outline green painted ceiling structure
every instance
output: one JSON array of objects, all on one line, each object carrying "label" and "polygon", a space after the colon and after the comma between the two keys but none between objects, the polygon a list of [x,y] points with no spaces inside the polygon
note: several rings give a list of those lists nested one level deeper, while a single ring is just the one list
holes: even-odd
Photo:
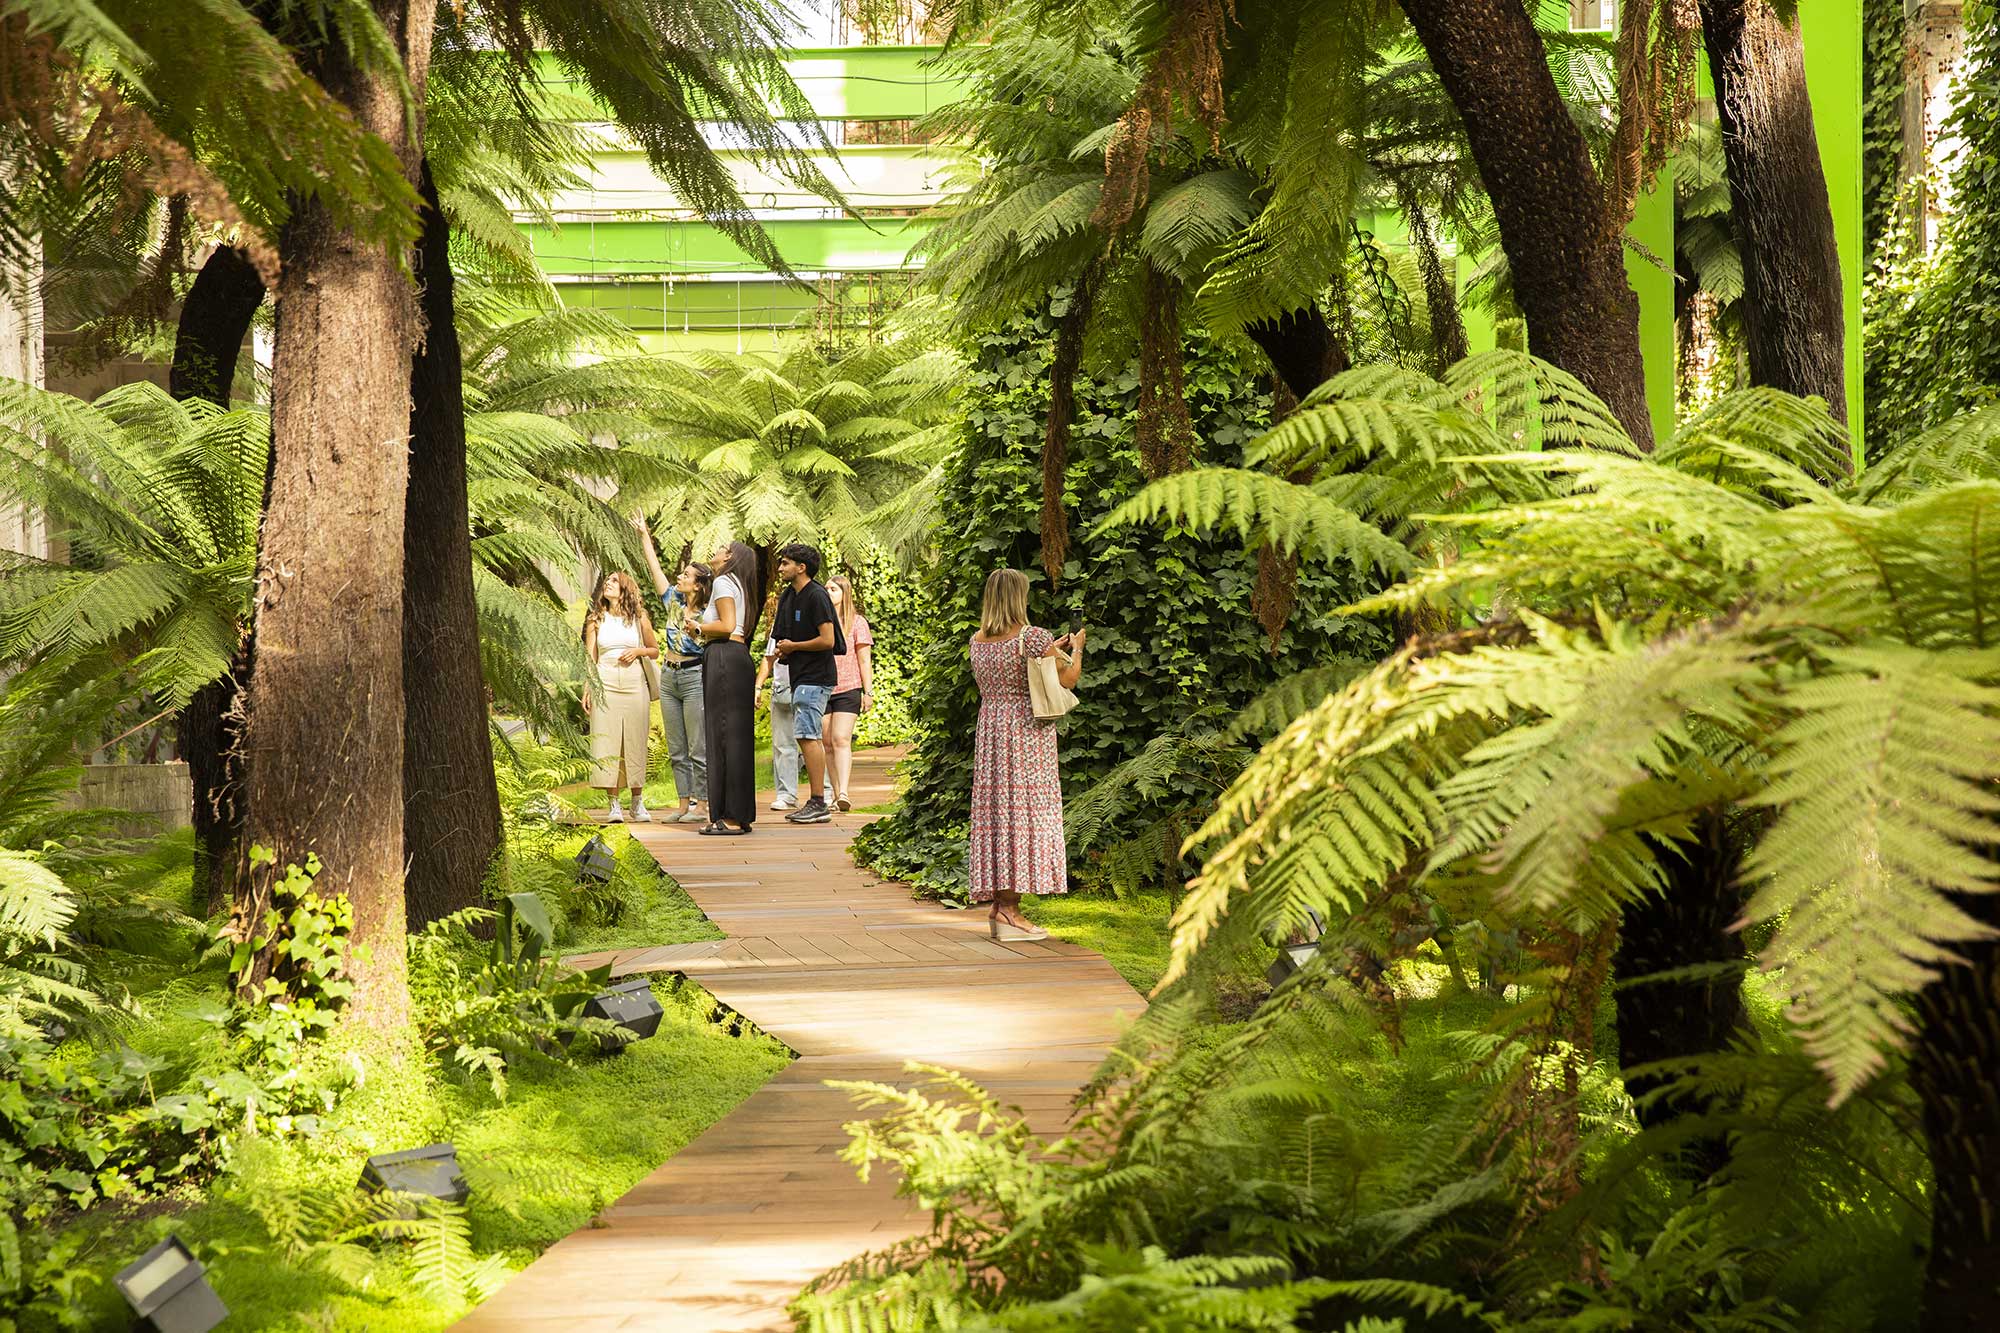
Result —
[{"label": "green painted ceiling structure", "polygon": [[[563,200],[559,227],[526,227],[542,266],[561,283],[564,299],[615,312],[651,350],[669,354],[698,347],[766,351],[819,307],[820,293],[781,281],[709,225],[683,213],[637,152],[625,145],[598,155],[591,189]],[[908,252],[925,223],[906,215],[934,200],[953,158],[944,145],[852,145],[820,161],[863,217],[840,216],[805,192],[753,171],[745,154],[728,149],[744,192],[788,262],[804,276],[849,275],[851,284],[880,284],[913,267]],[[1861,0],[1819,0],[1799,7],[1820,148],[1828,181],[1846,285],[1849,417],[1860,422],[1860,291],[1864,257],[1861,240]],[[837,132],[845,121],[914,121],[961,95],[964,85],[930,66],[936,49],[911,45],[797,49],[786,63],[818,116]],[[1649,257],[1673,255],[1672,184],[1664,178],[1639,202],[1627,270],[1641,302],[1649,404],[1662,437],[1671,429],[1674,407],[1673,277]],[[1492,346],[1491,323],[1472,319],[1473,347]],[[1382,217],[1375,228],[1387,245],[1402,239],[1394,217]],[[551,62],[547,77],[560,84],[566,76]],[[1461,282],[1473,266],[1459,258]]]}]

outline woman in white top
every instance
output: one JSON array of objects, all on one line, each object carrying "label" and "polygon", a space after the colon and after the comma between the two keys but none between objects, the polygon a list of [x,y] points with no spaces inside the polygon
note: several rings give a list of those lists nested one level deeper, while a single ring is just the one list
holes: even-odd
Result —
[{"label": "woman in white top", "polygon": [[707,605],[698,620],[689,614],[687,624],[704,642],[703,663],[709,824],[700,831],[706,835],[741,835],[750,833],[756,816],[754,713],[756,690],[748,645],[754,633],[759,603],[751,599],[761,590],[756,551],[740,541],[719,546],[710,563],[714,576]]},{"label": "woman in white top", "polygon": [[652,692],[647,673],[647,661],[658,657],[658,640],[633,578],[620,571],[605,576],[584,627],[585,652],[596,665],[600,696],[594,703],[591,689],[584,692],[584,706],[590,718],[592,754],[596,766],[591,783],[610,794],[608,820],[619,823],[626,817],[619,803],[619,790],[628,788],[632,802],[631,819],[642,822],[651,820],[642,797],[648,769],[647,751]]}]

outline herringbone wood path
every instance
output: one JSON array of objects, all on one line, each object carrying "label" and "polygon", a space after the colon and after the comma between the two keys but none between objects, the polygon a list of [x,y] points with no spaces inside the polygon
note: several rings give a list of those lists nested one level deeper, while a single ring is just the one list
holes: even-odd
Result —
[{"label": "herringbone wood path", "polygon": [[[904,1061],[917,1060],[961,1069],[1025,1111],[1037,1131],[1059,1130],[1073,1095],[1144,1001],[1100,956],[1065,943],[1001,944],[988,939],[984,912],[949,912],[854,868],[845,847],[865,818],[845,815],[829,825],[797,827],[766,811],[749,838],[700,838],[694,825],[637,825],[632,831],[728,936],[718,941],[609,954],[617,972],[682,971],[801,1054],[799,1059],[580,1231],[558,1243],[458,1325],[459,1330],[649,1330],[727,1333],[790,1328],[783,1307],[809,1278],[841,1261],[920,1229],[924,1220],[895,1195],[886,1172],[864,1186],[837,1154],[848,1138],[840,1126],[858,1115],[847,1095],[822,1086],[827,1079],[865,1079],[908,1086]],[[869,751],[856,758],[852,795],[860,806],[891,799],[890,754]]]}]

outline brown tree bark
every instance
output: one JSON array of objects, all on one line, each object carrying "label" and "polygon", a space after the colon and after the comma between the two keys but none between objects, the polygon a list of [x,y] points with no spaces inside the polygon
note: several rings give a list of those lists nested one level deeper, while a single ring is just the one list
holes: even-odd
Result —
[{"label": "brown tree bark", "polygon": [[[1925,1270],[1921,1327],[1935,1333],[1987,1326],[2000,1288],[2000,1081],[1993,1072],[2000,1067],[2000,945],[1988,940],[1957,947],[1962,964],[1944,967],[1940,978],[1917,995],[1918,1028],[1911,1078],[1919,1095],[1933,1173],[1931,1247]],[[2000,929],[2000,910],[1987,896],[1958,898],[1958,904],[1991,928]]]},{"label": "brown tree bark", "polygon": [[1476,165],[1495,210],[1531,352],[1569,371],[1606,402],[1641,449],[1651,450],[1654,441],[1639,340],[1639,303],[1625,274],[1621,219],[1609,218],[1603,188],[1586,144],[1549,72],[1544,44],[1522,0],[1399,0],[1465,126]]},{"label": "brown tree bark", "polygon": [[1050,398],[1042,454],[1043,494],[1040,515],[1041,563],[1052,588],[1059,588],[1069,549],[1069,527],[1065,493],[1069,443],[1075,407],[1075,381],[1079,370],[1102,267],[1094,262],[1085,269],[1072,290],[1067,309],[1058,319],[1050,372]]},{"label": "brown tree bark", "polygon": [[1783,21],[1767,0],[1699,0],[1703,38],[1714,83],[1731,203],[1743,258],[1745,328],[1752,382],[1803,396],[1819,396],[1837,419],[1846,422],[1845,327],[1841,266],[1808,89],[1801,36],[1796,24]]},{"label": "brown tree bark", "polygon": [[[254,653],[254,636],[245,635],[228,674],[198,690],[180,713],[178,729],[181,756],[188,765],[193,797],[194,883],[211,916],[227,906],[240,851],[236,843],[244,820],[236,789],[240,713],[237,708],[241,683],[248,678]],[[181,306],[168,388],[175,399],[201,399],[224,407],[228,404],[242,345],[265,294],[264,282],[246,254],[234,247],[220,247],[206,259]]]},{"label": "brown tree bark", "polygon": [[1350,368],[1349,352],[1323,311],[1315,306],[1289,311],[1275,318],[1255,321],[1247,325],[1244,332],[1267,354],[1276,372],[1294,399],[1302,399],[1327,379]]},{"label": "brown tree bark", "polygon": [[[259,651],[249,688],[245,737],[246,841],[274,852],[277,866],[256,871],[237,905],[239,930],[259,922],[277,871],[316,852],[323,865],[320,892],[346,894],[353,907],[349,1022],[387,1033],[407,1026],[403,841],[403,538],[411,409],[408,386],[419,321],[405,258],[341,228],[317,200],[301,200],[283,230],[273,396],[274,484],[265,516],[254,614]],[[392,79],[359,70],[344,52],[328,46],[307,54],[313,73],[363,127],[397,149],[414,184],[422,127],[405,114],[404,92]],[[376,0],[420,107],[429,57],[435,0]],[[267,956],[249,978],[254,985],[269,970]]]},{"label": "brown tree bark", "polygon": [[404,836],[408,925],[413,929],[481,901],[483,881],[503,839],[494,773],[473,579],[461,351],[454,324],[454,283],[449,254],[449,232],[426,161],[419,184],[425,207],[417,264],[425,335],[411,367],[410,457],[403,540]]}]

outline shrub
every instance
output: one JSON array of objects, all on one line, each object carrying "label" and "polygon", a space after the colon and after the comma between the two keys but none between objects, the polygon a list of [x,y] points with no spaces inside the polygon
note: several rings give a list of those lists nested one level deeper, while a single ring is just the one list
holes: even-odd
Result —
[{"label": "shrub", "polygon": [[[1044,314],[981,338],[970,374],[963,449],[945,489],[936,575],[923,586],[923,634],[908,700],[915,751],[901,809],[865,829],[854,845],[858,859],[935,897],[962,898],[977,695],[966,657],[986,573],[1005,564],[1030,574],[1032,618],[1060,628],[1079,610],[1092,629],[1081,703],[1065,724],[1060,763],[1066,792],[1077,793],[1190,720],[1230,718],[1281,674],[1342,657],[1378,658],[1390,645],[1385,623],[1338,612],[1374,586],[1352,567],[1302,572],[1295,605],[1275,653],[1252,611],[1259,559],[1230,536],[1197,536],[1186,529],[1078,537],[1055,588],[1040,570],[1041,455],[1054,321]],[[1079,379],[1066,485],[1074,532],[1084,535],[1143,482],[1134,434],[1138,374],[1130,364]],[[1196,335],[1187,352],[1186,393],[1206,461],[1233,463],[1268,420],[1271,403],[1249,358]],[[1214,784],[1202,774],[1167,774],[1131,814],[1142,827],[1213,795]]]}]

